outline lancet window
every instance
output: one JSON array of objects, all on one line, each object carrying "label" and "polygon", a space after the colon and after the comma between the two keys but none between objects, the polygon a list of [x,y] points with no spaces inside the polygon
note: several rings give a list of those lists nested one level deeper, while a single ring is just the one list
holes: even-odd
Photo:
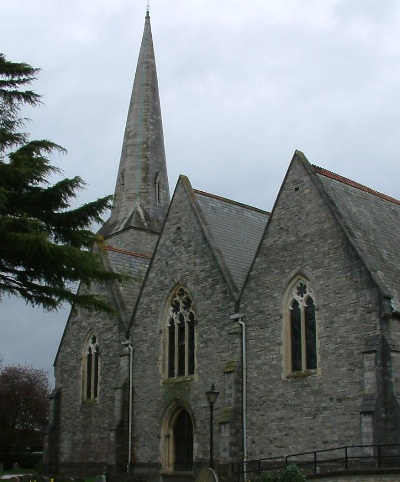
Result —
[{"label": "lancet window", "polygon": [[155,193],[156,201],[157,205],[161,205],[163,202],[163,180],[162,176],[160,172],[158,172],[155,179]]},{"label": "lancet window", "polygon": [[98,398],[99,390],[100,357],[100,352],[98,343],[97,339],[95,335],[91,335],[88,339],[85,349],[84,360],[84,371],[83,375],[84,381],[84,399],[89,400],[94,400]]},{"label": "lancet window", "polygon": [[287,321],[287,333],[286,337],[287,347],[286,353],[287,361],[287,372],[292,373],[312,371],[317,369],[317,329],[316,312],[314,296],[312,289],[307,281],[303,279],[298,279],[291,290],[289,298]]},{"label": "lancet window", "polygon": [[173,297],[168,310],[168,321],[167,328],[168,332],[167,351],[167,374],[168,378],[188,376],[194,374],[195,370],[195,313],[192,299],[187,291],[182,287],[178,289]]}]

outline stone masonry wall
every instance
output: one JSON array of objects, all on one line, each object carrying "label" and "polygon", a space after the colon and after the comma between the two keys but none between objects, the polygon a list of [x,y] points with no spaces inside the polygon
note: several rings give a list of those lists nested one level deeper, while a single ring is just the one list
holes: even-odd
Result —
[{"label": "stone masonry wall", "polygon": [[112,235],[106,237],[106,243],[116,248],[141,254],[151,256],[158,238],[158,233],[154,233],[136,228],[129,228]]},{"label": "stone masonry wall", "polygon": [[367,473],[356,475],[349,475],[347,474],[331,476],[329,475],[316,478],[310,478],[313,480],[319,480],[322,482],[398,482],[400,477],[399,473],[384,474],[374,473],[369,474]]},{"label": "stone masonry wall", "polygon": [[[194,462],[199,466],[208,465],[209,447],[209,408],[205,394],[213,382],[220,394],[215,406],[215,461],[238,457],[239,443],[234,437],[241,423],[240,413],[241,397],[232,393],[234,382],[229,377],[241,372],[237,362],[240,355],[239,345],[240,333],[231,333],[232,324],[228,315],[234,311],[234,303],[229,293],[220,269],[201,230],[198,220],[181,182],[179,182],[155,256],[151,265],[131,331],[131,335],[134,345],[134,458],[136,470],[157,472],[161,469],[163,444],[161,437],[163,422],[170,406],[175,402],[181,403],[191,413],[194,424]],[[196,329],[196,366],[195,375],[188,378],[166,379],[165,370],[167,320],[165,315],[166,305],[172,291],[178,284],[188,290],[194,302],[197,322]],[[220,429],[223,433],[223,442],[221,451]]]},{"label": "stone masonry wall", "polygon": [[[116,466],[126,464],[127,455],[126,422],[127,417],[126,394],[126,381],[128,377],[128,350],[122,344],[126,339],[126,322],[117,316],[110,316],[103,313],[72,310],[61,343],[55,366],[56,388],[60,390],[60,421],[58,449],[60,456],[60,471],[78,474],[94,475],[108,471],[116,470]],[[100,357],[99,394],[97,400],[85,400],[83,392],[84,364],[84,346],[90,332],[96,336],[99,345]],[[106,297],[112,305],[114,301],[113,294],[116,288],[116,283],[109,285],[93,285],[90,290]],[[139,292],[132,284],[140,283],[139,273],[129,273],[134,276],[129,282],[132,293]],[[124,266],[118,266],[119,270],[124,271]],[[137,265],[142,277],[141,266]],[[130,262],[128,257],[123,258]]]},{"label": "stone masonry wall", "polygon": [[[61,470],[67,467],[75,473],[85,470],[85,466],[97,468],[95,474],[106,472],[108,465],[115,465],[114,441],[111,433],[116,429],[117,421],[114,417],[115,389],[122,385],[124,376],[120,372],[120,354],[124,337],[118,328],[118,323],[108,316],[99,314],[95,315],[81,311],[71,315],[62,343],[62,349],[57,359],[56,372],[56,384],[61,390],[61,401],[60,408],[61,414],[59,452]],[[100,350],[100,371],[99,396],[97,400],[84,400],[83,392],[83,371],[84,343],[89,332],[93,332],[97,338]]]},{"label": "stone masonry wall", "polygon": [[[296,159],[292,164],[278,198],[263,243],[251,272],[242,300],[245,309],[248,337],[248,436],[249,458],[266,457],[361,443],[360,410],[363,397],[363,350],[366,336],[379,334],[379,303],[377,291],[365,269],[345,237],[324,200],[302,164]],[[294,377],[285,377],[284,372],[283,324],[288,307],[282,307],[285,289],[297,273],[309,280],[315,295],[318,340],[319,368],[317,375]]]}]

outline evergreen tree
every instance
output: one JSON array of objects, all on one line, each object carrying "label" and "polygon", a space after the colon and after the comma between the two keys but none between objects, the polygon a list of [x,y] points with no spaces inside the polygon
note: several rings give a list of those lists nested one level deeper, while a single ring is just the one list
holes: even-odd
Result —
[{"label": "evergreen tree", "polygon": [[110,197],[104,197],[76,208],[71,208],[71,202],[76,196],[78,191],[84,187],[84,183],[80,177],[64,178],[52,184],[49,179],[52,174],[63,174],[60,170],[51,165],[49,158],[53,152],[66,152],[62,147],[48,140],[29,140],[27,134],[20,131],[26,120],[20,117],[21,108],[26,105],[37,106],[40,102],[40,96],[26,87],[34,80],[39,71],[27,64],[8,61],[4,55],[0,53],[0,297],[6,294],[19,296],[32,305],[40,305],[49,310],[58,309],[65,301],[88,309],[97,309],[112,312],[111,308],[105,301],[86,290],[76,293],[76,283],[82,282],[89,286],[92,282],[104,282],[124,279],[121,275],[106,271],[97,252],[104,247],[104,240],[90,229],[93,223],[101,221],[101,214],[110,207]]}]

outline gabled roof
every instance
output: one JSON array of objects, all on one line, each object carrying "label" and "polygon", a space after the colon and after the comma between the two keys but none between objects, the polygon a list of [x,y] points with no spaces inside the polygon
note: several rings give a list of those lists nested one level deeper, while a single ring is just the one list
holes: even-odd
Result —
[{"label": "gabled roof", "polygon": [[[116,281],[103,285],[98,285],[99,294],[103,296],[111,296],[111,303],[115,305],[117,310],[116,320],[115,321],[118,325],[121,333],[125,333],[129,323],[131,314],[142,285],[150,261],[150,257],[145,255],[118,249],[111,246],[105,246],[99,253],[103,262],[108,269],[127,275],[127,279],[121,283]],[[71,321],[75,313],[75,309],[71,309],[54,361],[54,365],[56,364],[60,351],[68,330]],[[109,315],[99,313],[95,313],[96,317]],[[85,287],[80,286],[79,289],[85,289]]]},{"label": "gabled roof", "polygon": [[122,283],[115,283],[114,290],[114,301],[118,306],[120,315],[126,327],[127,326],[134,308],[136,300],[140,290],[151,259],[150,257],[142,254],[130,252],[112,247],[108,245],[106,248],[109,267],[114,271],[127,275],[129,277]]},{"label": "gabled roof", "polygon": [[[204,203],[200,204],[199,198],[203,199],[209,197],[224,204],[233,202],[198,191],[194,191],[188,178],[184,175],[180,175],[177,183],[174,192],[167,216],[160,235],[156,244],[153,256],[151,260],[139,293],[127,332],[127,336],[129,336],[129,331],[135,318],[138,307],[140,305],[142,294],[145,289],[147,280],[151,273],[153,263],[158,259],[157,253],[166,231],[166,227],[168,227],[170,214],[174,209],[176,202],[188,202],[199,224],[200,229],[204,237],[199,241],[203,243],[204,238],[226,283],[227,288],[235,303],[236,302],[240,292],[226,261],[221,248],[222,243],[218,238],[218,244],[215,238],[209,222],[213,216],[206,216],[207,209],[204,209]],[[212,219],[211,225],[215,224]],[[179,201],[175,200],[180,197]]]},{"label": "gabled roof", "polygon": [[269,213],[255,208],[198,190],[194,190],[199,205],[207,221],[211,234],[223,257],[232,277],[236,284],[240,292],[246,279],[249,270],[268,220]]},{"label": "gabled roof", "polygon": [[343,227],[362,259],[383,296],[391,298],[392,309],[400,313],[400,201],[380,193],[348,179],[316,166],[311,166],[329,198]]}]

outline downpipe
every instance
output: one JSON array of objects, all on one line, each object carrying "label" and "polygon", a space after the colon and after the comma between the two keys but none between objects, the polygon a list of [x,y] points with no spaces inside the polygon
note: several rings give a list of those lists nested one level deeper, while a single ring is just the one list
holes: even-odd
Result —
[{"label": "downpipe", "polygon": [[129,405],[128,412],[128,456],[127,460],[126,473],[128,474],[130,473],[132,458],[132,417],[133,395],[133,347],[130,341],[128,345],[129,353],[129,400],[128,407]]},{"label": "downpipe", "polygon": [[234,313],[229,316],[232,322],[237,322],[241,326],[242,340],[242,392],[243,396],[242,403],[242,420],[243,442],[243,468],[244,482],[247,478],[247,460],[248,456],[247,441],[247,362],[246,339],[246,324],[242,320],[244,315],[240,313]]}]

